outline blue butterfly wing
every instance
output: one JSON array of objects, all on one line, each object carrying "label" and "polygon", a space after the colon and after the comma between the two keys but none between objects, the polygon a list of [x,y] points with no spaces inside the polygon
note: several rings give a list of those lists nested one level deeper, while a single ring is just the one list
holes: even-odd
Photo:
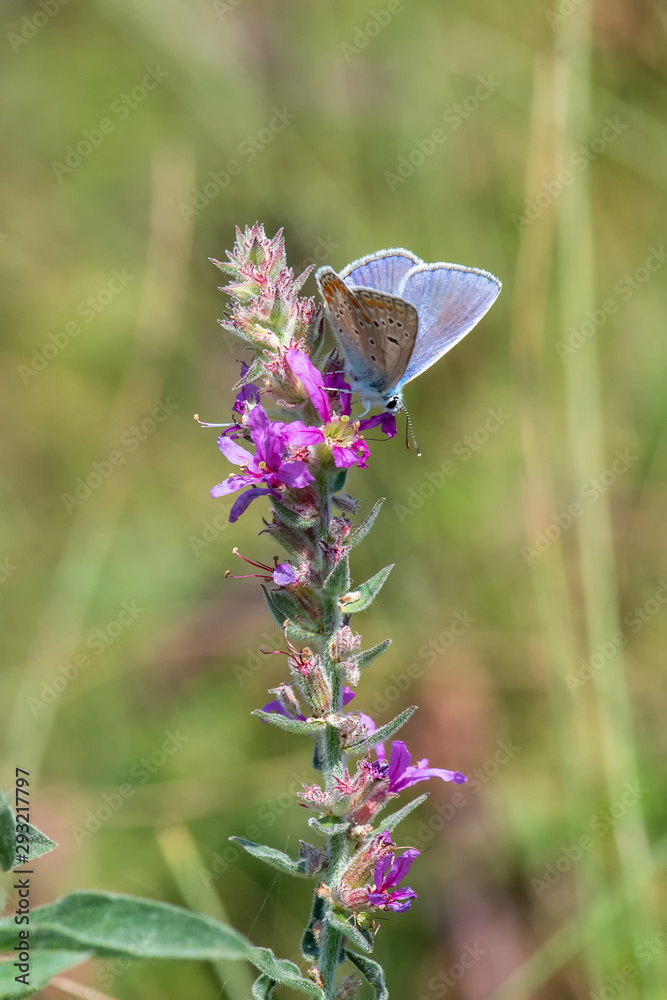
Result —
[{"label": "blue butterfly wing", "polygon": [[400,248],[394,248],[379,251],[348,264],[340,273],[341,277],[349,287],[358,287],[369,288],[392,295],[398,295],[400,286],[409,271],[423,262],[410,251]]},{"label": "blue butterfly wing", "polygon": [[439,263],[418,265],[408,272],[399,291],[399,295],[418,309],[419,326],[414,349],[405,372],[398,385],[398,389],[429,368],[462,339],[481,319],[496,299],[502,287],[501,282],[488,272],[452,264]]}]

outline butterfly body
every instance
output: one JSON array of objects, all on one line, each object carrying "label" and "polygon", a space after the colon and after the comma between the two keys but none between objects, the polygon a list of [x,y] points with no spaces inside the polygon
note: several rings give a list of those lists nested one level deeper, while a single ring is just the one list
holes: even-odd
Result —
[{"label": "butterfly body", "polygon": [[381,405],[394,412],[403,406],[402,391],[404,386],[436,362],[473,328],[491,306],[501,289],[501,282],[487,271],[445,263],[426,264],[409,251],[398,248],[382,251],[354,261],[337,274],[329,266],[318,269],[316,278],[329,319],[346,358],[346,372],[352,387],[360,393],[367,406]]}]

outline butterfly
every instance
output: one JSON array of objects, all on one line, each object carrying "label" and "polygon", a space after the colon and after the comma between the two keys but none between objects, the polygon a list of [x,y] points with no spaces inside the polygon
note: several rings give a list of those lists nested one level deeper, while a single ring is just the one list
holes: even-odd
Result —
[{"label": "butterfly", "polygon": [[329,266],[318,268],[316,279],[330,322],[346,358],[346,373],[352,388],[360,393],[367,410],[373,405],[384,405],[388,411],[395,412],[403,408],[403,387],[434,364],[469,332],[487,312],[501,290],[501,281],[486,271],[448,263],[425,263],[407,249],[394,248],[378,251],[349,264],[338,274]]}]

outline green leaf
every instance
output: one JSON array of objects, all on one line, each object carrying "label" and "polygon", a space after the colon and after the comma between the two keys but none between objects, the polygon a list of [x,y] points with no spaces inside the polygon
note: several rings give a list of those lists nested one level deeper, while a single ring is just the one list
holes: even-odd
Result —
[{"label": "green leaf", "polygon": [[363,651],[349,658],[346,662],[352,661],[361,669],[367,667],[375,658],[383,653],[391,644],[392,640],[388,638],[370,649]]},{"label": "green leaf", "polygon": [[[322,991],[311,981],[302,977],[299,968],[290,961],[277,959],[269,949],[255,947],[240,933],[210,917],[167,904],[123,895],[93,891],[73,893],[52,904],[33,910],[31,916],[31,948],[58,952],[64,949],[90,952],[98,957],[118,957],[152,959],[211,960],[228,959],[249,961],[275,981],[324,1000]],[[16,927],[13,917],[0,918],[0,950],[12,950],[16,940]]]},{"label": "green leaf", "polygon": [[8,801],[0,790],[0,868],[6,872],[10,871],[14,866],[16,858],[16,823],[14,814]]},{"label": "green leaf", "polygon": [[411,717],[416,710],[417,706],[410,706],[391,721],[378,729],[373,733],[348,748],[348,752],[360,752],[384,742],[397,732]]},{"label": "green leaf", "polygon": [[268,713],[258,709],[251,713],[264,721],[287,731],[299,733],[303,735],[313,735],[322,732],[326,725],[325,720],[313,719],[306,721],[302,721],[288,718],[275,712]]},{"label": "green leaf", "polygon": [[350,547],[354,547],[366,537],[373,525],[386,498],[380,498],[375,504],[366,518],[356,530],[352,532],[347,542]]},{"label": "green leaf", "polygon": [[310,919],[301,940],[301,952],[305,959],[316,961],[319,959],[320,949],[319,941],[314,928],[315,923],[319,923],[324,919],[326,908],[326,903],[321,897],[316,894],[314,896]]},{"label": "green leaf", "polygon": [[[230,959],[251,959],[253,945],[235,930],[213,919],[170,904],[117,894],[92,891],[72,893],[53,903],[33,910],[31,914],[31,946],[38,948],[92,950],[97,956],[118,955],[131,958]],[[16,926],[11,917],[0,919],[0,949],[15,946]]]},{"label": "green leaf", "polygon": [[312,817],[307,820],[310,827],[326,837],[345,832],[348,829],[349,823],[341,823],[338,817],[332,816],[325,816],[320,818]]},{"label": "green leaf", "polygon": [[262,583],[261,588],[267,604],[272,616],[282,631],[286,619],[298,619],[300,613],[302,609],[299,603],[289,594],[284,591],[270,591]]},{"label": "green leaf", "polygon": [[76,966],[92,957],[92,952],[70,951],[46,951],[34,950],[31,943],[30,956],[30,971],[28,977],[30,985],[26,986],[15,980],[15,976],[21,974],[19,970],[14,967],[13,960],[0,962],[0,999],[5,1000],[21,1000],[34,994],[46,986],[53,977]]},{"label": "green leaf", "polygon": [[319,633],[311,631],[296,623],[290,619],[286,619],[285,628],[287,636],[292,642],[296,643],[309,645],[320,638]]},{"label": "green leaf", "polygon": [[250,959],[255,966],[276,982],[316,997],[320,1000],[325,1000],[323,991],[310,980],[303,977],[299,968],[295,963],[285,959],[277,959],[269,948],[255,948]]},{"label": "green leaf", "polygon": [[390,832],[394,830],[397,825],[428,798],[428,794],[422,794],[400,809],[389,815],[379,822],[375,833]]},{"label": "green leaf", "polygon": [[360,586],[357,590],[350,593],[341,598],[340,605],[341,611],[345,614],[352,614],[360,612],[368,608],[375,598],[383,585],[393,567],[393,563],[380,571]]},{"label": "green leaf", "polygon": [[[17,853],[16,834],[16,822],[14,813],[8,800],[0,790],[0,870],[9,871],[20,863]],[[28,832],[29,852],[26,859],[30,862],[56,848],[58,845],[32,824],[28,824]]]},{"label": "green leaf", "polygon": [[313,528],[314,523],[314,519],[306,519],[291,511],[277,500],[272,499],[272,505],[274,509],[277,520],[299,532],[306,531]]},{"label": "green leaf", "polygon": [[373,988],[375,1000],[388,1000],[389,995],[384,978],[384,971],[378,963],[364,956],[356,954],[346,949],[345,953],[347,958],[356,966]]},{"label": "green leaf", "polygon": [[354,918],[345,914],[341,911],[329,909],[326,915],[326,921],[344,934],[355,946],[360,948],[367,953],[373,951],[373,941],[369,931],[365,933],[369,935],[370,941],[366,936],[364,932],[354,923]]},{"label": "green leaf", "polygon": [[347,469],[340,469],[335,474],[333,478],[332,491],[334,493],[338,493],[342,491],[345,485],[347,476]]},{"label": "green leaf", "polygon": [[[239,391],[242,387],[251,383],[257,378],[261,377],[264,371],[264,366],[261,358],[258,357],[253,360],[246,374],[237,381],[233,387],[232,391]],[[237,330],[234,327],[234,332]]]},{"label": "green leaf", "polygon": [[248,853],[258,858],[274,868],[291,875],[302,878],[308,877],[305,871],[305,861],[301,859],[292,859],[282,851],[263,845],[252,842],[240,837],[233,836],[228,839],[237,843]]},{"label": "green leaf", "polygon": [[333,596],[337,596],[348,591],[350,586],[350,576],[348,559],[345,555],[339,561],[325,580],[323,584],[323,589],[329,594]]},{"label": "green leaf", "polygon": [[252,996],[253,1000],[271,1000],[273,993],[273,988],[276,984],[274,980],[263,974],[253,983],[252,990]]}]

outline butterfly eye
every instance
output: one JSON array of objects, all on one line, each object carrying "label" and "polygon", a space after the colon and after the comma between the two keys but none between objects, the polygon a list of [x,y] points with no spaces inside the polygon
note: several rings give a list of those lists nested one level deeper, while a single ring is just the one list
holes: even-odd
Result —
[{"label": "butterfly eye", "polygon": [[387,411],[393,411],[396,407],[398,403],[398,397],[393,397],[387,401],[386,406]]}]

